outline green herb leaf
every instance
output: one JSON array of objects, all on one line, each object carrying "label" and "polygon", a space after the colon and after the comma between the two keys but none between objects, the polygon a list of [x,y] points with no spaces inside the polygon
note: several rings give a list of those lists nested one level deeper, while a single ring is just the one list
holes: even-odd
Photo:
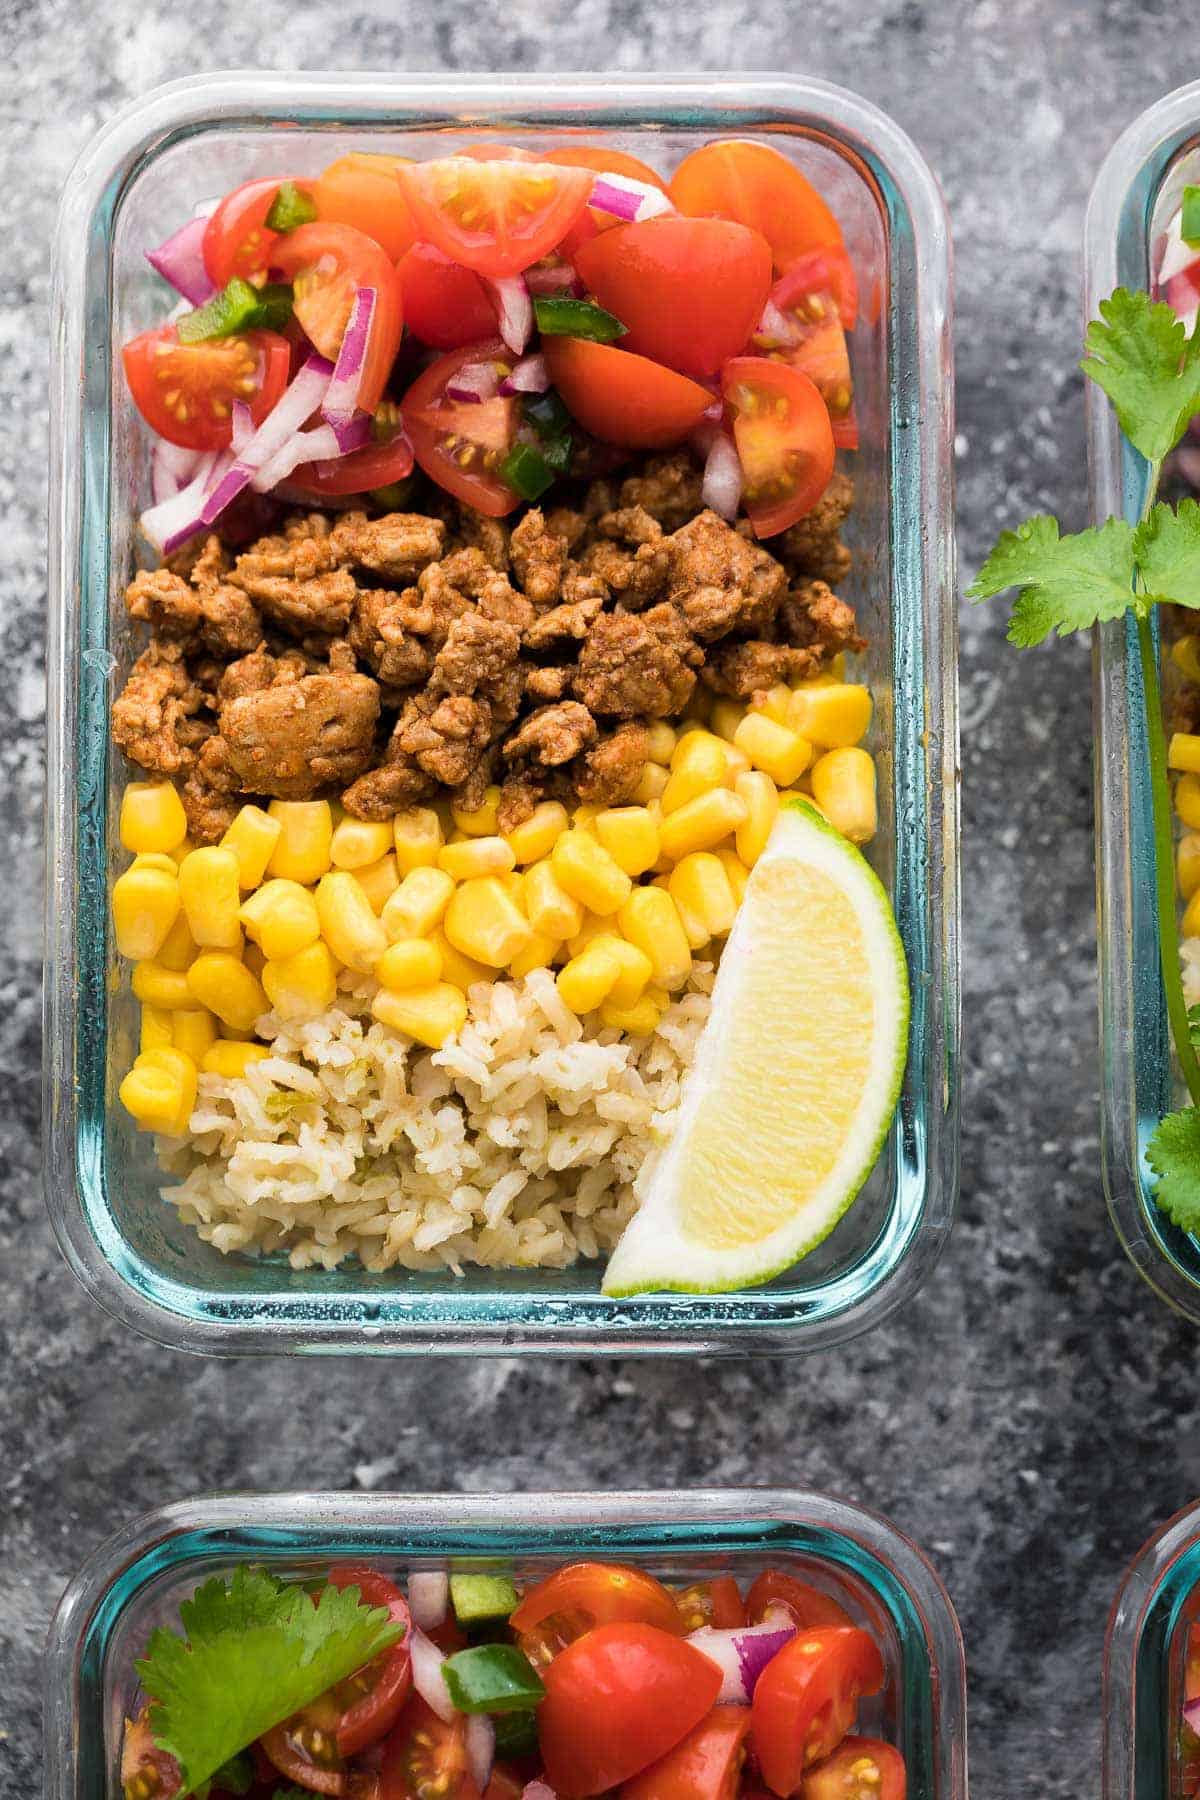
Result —
[{"label": "green herb leaf", "polygon": [[533,307],[538,330],[544,335],[568,335],[595,342],[608,343],[627,333],[628,327],[615,315],[593,302],[560,296],[546,296],[534,298]]},{"label": "green herb leaf", "polygon": [[293,182],[285,181],[281,185],[266,216],[265,225],[269,230],[285,233],[317,218],[317,208],[313,199]]},{"label": "green herb leaf", "polygon": [[1055,518],[1039,514],[1014,531],[1004,531],[968,591],[968,597],[979,602],[1014,586],[1022,589],[1012,611],[1008,639],[1020,648],[1036,645],[1055,631],[1060,637],[1093,626],[1097,621],[1119,618],[1133,602],[1134,528],[1116,518],[1063,539]]},{"label": "green herb leaf", "polygon": [[1200,247],[1200,186],[1190,185],[1183,189],[1181,216],[1181,236],[1186,243],[1195,247]]},{"label": "green herb leaf", "polygon": [[1190,1232],[1200,1231],[1200,1112],[1193,1106],[1166,1116],[1160,1122],[1147,1146],[1147,1159],[1156,1176],[1155,1195],[1157,1204],[1180,1229]]},{"label": "green herb leaf", "polygon": [[299,1586],[283,1584],[262,1569],[241,1565],[228,1580],[213,1577],[179,1608],[184,1635],[156,1629],[136,1670],[152,1703],[149,1722],[155,1743],[181,1763],[184,1795],[211,1779],[222,1766],[262,1735],[360,1668],[402,1636],[385,1609],[363,1606],[357,1588],[325,1587],[315,1603]]},{"label": "green herb leaf", "polygon": [[1080,368],[1109,395],[1126,438],[1151,462],[1159,463],[1181,438],[1193,414],[1200,408],[1200,331],[1190,337],[1170,306],[1152,301],[1147,294],[1120,288],[1100,304],[1100,319],[1089,323],[1085,341],[1089,353]]},{"label": "green herb leaf", "polygon": [[1200,1005],[1189,1007],[1187,1013],[1189,1028],[1189,1034],[1194,1048],[1200,1049]]},{"label": "green herb leaf", "polygon": [[1135,533],[1133,550],[1147,598],[1200,609],[1200,502],[1185,497],[1175,509],[1163,503],[1156,504]]}]

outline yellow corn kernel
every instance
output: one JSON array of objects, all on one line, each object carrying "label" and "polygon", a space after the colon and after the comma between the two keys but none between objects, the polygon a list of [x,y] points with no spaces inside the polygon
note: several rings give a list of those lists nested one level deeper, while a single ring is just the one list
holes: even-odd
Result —
[{"label": "yellow corn kernel", "polygon": [[1174,794],[1174,804],[1176,812],[1184,824],[1193,830],[1200,829],[1200,778],[1190,773],[1182,776],[1176,784]]},{"label": "yellow corn kernel", "polygon": [[385,903],[380,919],[390,940],[426,935],[441,922],[455,887],[454,878],[441,869],[428,866],[417,866],[409,871]]},{"label": "yellow corn kernel", "polygon": [[1180,925],[1181,936],[1185,939],[1200,936],[1200,894],[1194,894],[1184,911]]},{"label": "yellow corn kernel", "polygon": [[263,970],[262,985],[274,1011],[284,1020],[316,1016],[334,1004],[337,988],[337,966],[332,952],[324,941],[318,940],[285,959],[267,962]]},{"label": "yellow corn kernel", "polygon": [[432,985],[440,980],[442,969],[441,952],[429,939],[421,937],[409,937],[394,940],[380,958],[375,971],[376,977],[383,986],[396,991],[419,988]]},{"label": "yellow corn kernel", "polygon": [[443,823],[433,808],[413,807],[397,813],[392,820],[394,844],[398,868],[402,877],[416,867],[436,865],[439,851],[444,841]]},{"label": "yellow corn kernel", "polygon": [[669,767],[677,740],[677,735],[674,729],[666,719],[660,719],[652,722],[647,731],[647,756],[651,762]]},{"label": "yellow corn kernel", "polygon": [[518,826],[504,834],[512,850],[518,866],[525,866],[539,861],[550,854],[556,841],[568,827],[569,819],[565,805],[556,801],[546,801],[538,805],[528,819]]},{"label": "yellow corn kernel", "polygon": [[207,950],[202,952],[190,966],[185,977],[191,1003],[206,1006],[228,1027],[239,1030],[249,1030],[260,1015],[269,1009],[264,987],[239,958],[228,952]]},{"label": "yellow corn kernel", "polygon": [[250,1063],[265,1060],[271,1053],[268,1047],[259,1043],[234,1041],[220,1037],[205,1053],[200,1064],[201,1072],[217,1075],[228,1080],[243,1079]]},{"label": "yellow corn kernel", "polygon": [[742,703],[728,698],[717,699],[713,706],[711,724],[713,732],[729,745],[733,744],[734,737],[746,710]]},{"label": "yellow corn kernel", "polygon": [[621,1007],[610,997],[602,1003],[599,1010],[601,1024],[631,1036],[649,1036],[655,1031],[662,1015],[662,1009],[647,992],[629,1007]]},{"label": "yellow corn kernel", "polygon": [[762,704],[752,708],[753,711],[785,726],[790,723],[790,710],[794,691],[785,683],[776,683],[767,691],[765,699]]},{"label": "yellow corn kernel", "polygon": [[659,827],[654,814],[647,807],[626,806],[603,810],[595,819],[595,832],[598,840],[622,870],[632,878],[652,867],[659,855]]},{"label": "yellow corn kernel", "polygon": [[198,948],[188,928],[186,917],[181,910],[154,958],[162,967],[178,972],[184,972],[198,953]]},{"label": "yellow corn kernel", "polygon": [[135,870],[151,870],[160,871],[170,876],[178,876],[179,861],[175,856],[160,852],[140,852],[134,856],[126,873]]},{"label": "yellow corn kernel", "polygon": [[133,867],[119,877],[113,886],[112,909],[116,946],[120,955],[136,961],[154,959],[171,931],[180,910],[180,885],[177,875],[154,867]]},{"label": "yellow corn kernel", "polygon": [[747,713],[735,735],[735,744],[749,759],[752,765],[768,774],[781,787],[790,786],[810,764],[813,754],[811,744],[797,732],[762,713]]},{"label": "yellow corn kernel", "polygon": [[765,848],[779,809],[778,790],[770,776],[760,771],[752,770],[737,776],[734,792],[746,803],[747,816],[735,833],[737,855],[745,866],[752,867]]},{"label": "yellow corn kernel", "polygon": [[1171,770],[1192,773],[1200,773],[1200,735],[1176,732],[1171,735],[1168,747],[1168,766]]},{"label": "yellow corn kernel", "polygon": [[664,818],[660,832],[660,844],[663,855],[674,861],[691,852],[712,848],[741,825],[749,813],[746,802],[737,794],[723,787],[711,790],[695,798]]},{"label": "yellow corn kernel", "polygon": [[1171,657],[1177,668],[1193,683],[1200,684],[1200,641],[1196,636],[1189,634],[1179,638],[1172,646]]},{"label": "yellow corn kernel", "polygon": [[596,938],[566,964],[556,978],[557,991],[571,1011],[580,1016],[595,1010],[611,992],[623,973],[622,964],[615,946],[617,940],[609,933]]},{"label": "yellow corn kernel", "polygon": [[174,1010],[180,1007],[189,1007],[195,1004],[185,972],[169,969],[159,961],[144,960],[136,963],[132,969],[131,983],[133,994],[142,1004],[165,1010]]},{"label": "yellow corn kernel", "polygon": [[334,871],[323,876],[317,886],[316,903],[323,938],[339,962],[361,973],[370,974],[387,947],[388,939],[382,924],[376,917],[364,891],[353,875],[344,871]]},{"label": "yellow corn kernel", "polygon": [[491,982],[495,977],[495,971],[458,950],[445,935],[440,927],[430,934],[430,941],[435,944],[442,958],[442,980],[451,984],[465,993],[474,985],[482,981]]},{"label": "yellow corn kernel", "polygon": [[171,782],[131,782],[123,793],[120,814],[119,831],[122,844],[131,851],[169,852],[183,842],[187,834],[187,821],[181,799]]},{"label": "yellow corn kernel", "polygon": [[632,886],[630,878],[609,853],[597,840],[581,830],[572,829],[558,838],[551,856],[551,866],[560,885],[566,892],[594,913],[604,916],[615,913],[628,897]]},{"label": "yellow corn kernel", "polygon": [[598,937],[614,935],[614,922],[611,917],[604,917],[585,911],[579,930],[568,939],[566,944],[567,958],[579,955],[588,945]]},{"label": "yellow corn kernel", "polygon": [[561,948],[560,941],[536,931],[531,931],[528,941],[514,957],[509,965],[508,973],[514,978],[518,979],[537,969],[550,967]]},{"label": "yellow corn kernel", "polygon": [[622,935],[650,958],[655,983],[665,989],[674,990],[684,986],[691,971],[692,961],[690,946],[673,899],[665,889],[653,886],[642,886],[634,889],[618,914],[618,922]]},{"label": "yellow corn kernel", "polygon": [[152,1069],[161,1071],[174,1081],[178,1097],[175,1117],[164,1129],[167,1135],[181,1137],[186,1133],[197,1095],[197,1067],[194,1060],[185,1052],[177,1048],[163,1048],[139,1055],[135,1062],[134,1069]]},{"label": "yellow corn kernel", "polygon": [[154,1049],[172,1047],[174,1040],[172,1025],[172,1012],[153,1005],[143,1005],[141,1009],[139,1051],[143,1053]]},{"label": "yellow corn kernel", "polygon": [[721,848],[715,853],[724,869],[734,896],[735,905],[740,906],[744,898],[750,875],[749,869],[739,858],[734,851],[727,848]]},{"label": "yellow corn kernel", "polygon": [[735,787],[738,776],[750,769],[751,765],[748,756],[733,743],[725,745],[726,753],[726,766],[725,785]]},{"label": "yellow corn kernel", "polygon": [[1200,834],[1190,832],[1181,838],[1177,848],[1177,876],[1179,892],[1184,901],[1188,901],[1200,887]]},{"label": "yellow corn kernel", "polygon": [[451,816],[459,830],[469,837],[495,836],[498,832],[498,808],[500,797],[500,787],[493,784],[486,788],[483,803],[476,809],[468,810],[451,802]]},{"label": "yellow corn kernel", "polygon": [[268,881],[250,895],[240,908],[239,916],[248,934],[258,945],[267,960],[283,960],[305,948],[320,936],[321,928],[316,900],[309,890],[294,881],[277,877]]},{"label": "yellow corn kernel", "polygon": [[381,1022],[434,1049],[441,1048],[451,1036],[460,1031],[466,1019],[468,1007],[465,995],[459,987],[443,981],[414,991],[400,993],[384,988],[377,993],[372,1003],[372,1012]]},{"label": "yellow corn kernel", "polygon": [[239,868],[239,884],[242,889],[255,889],[264,878],[268,864],[283,830],[279,821],[257,805],[243,805],[221,839],[221,847],[231,850],[237,857]]},{"label": "yellow corn kernel", "polygon": [[449,942],[462,953],[494,970],[505,967],[527,943],[531,934],[531,927],[515,900],[506,890],[501,880],[493,876],[469,879],[456,888],[443,918],[443,931]]},{"label": "yellow corn kernel", "polygon": [[145,1062],[140,1056],[122,1081],[118,1091],[120,1099],[141,1130],[176,1136],[175,1128],[181,1113],[184,1095],[178,1080],[171,1072]]},{"label": "yellow corn kernel", "polygon": [[375,914],[379,917],[387,900],[399,885],[399,876],[394,852],[390,852],[376,862],[355,871],[355,877],[362,888]]},{"label": "yellow corn kernel", "polygon": [[869,689],[859,684],[835,684],[797,689],[792,694],[788,722],[791,728],[820,749],[851,747],[860,743],[868,731],[872,716],[872,701]]},{"label": "yellow corn kernel", "polygon": [[233,850],[215,846],[196,848],[180,865],[178,876],[180,900],[193,938],[199,947],[232,950],[241,948],[242,932],[238,914],[241,901],[239,861]]},{"label": "yellow corn kernel", "polygon": [[594,803],[580,802],[576,806],[571,817],[571,824],[581,830],[590,831],[598,814],[602,809]]},{"label": "yellow corn kernel", "polygon": [[617,958],[620,970],[618,977],[610,989],[607,997],[618,1007],[628,1007],[636,1004],[650,983],[654,968],[647,954],[623,937],[610,932],[609,941]]},{"label": "yellow corn kernel", "polygon": [[195,846],[190,837],[185,837],[183,841],[169,853],[174,861],[177,867],[191,851]]},{"label": "yellow corn kernel", "polygon": [[[718,857],[707,852],[697,852],[682,858],[670,875],[668,891],[675,902],[694,948],[699,948],[713,938],[726,935],[731,928],[736,911],[736,901],[726,873]],[[703,931],[703,937],[692,936],[693,929]]]},{"label": "yellow corn kernel", "polygon": [[377,862],[393,850],[394,840],[392,821],[368,821],[346,816],[339,820],[333,831],[330,849],[331,862],[335,868],[348,871],[357,871]]},{"label": "yellow corn kernel", "polygon": [[511,845],[502,837],[489,835],[448,843],[438,853],[436,865],[457,881],[462,881],[507,873],[515,867],[515,856]]},{"label": "yellow corn kernel", "polygon": [[665,767],[653,761],[646,761],[637,785],[632,792],[631,799],[638,804],[647,805],[651,800],[660,799],[668,784],[669,776]]},{"label": "yellow corn kernel", "polygon": [[524,896],[524,872],[519,870],[513,870],[492,878],[498,881],[503,889],[509,896],[520,911],[524,914],[525,905]]},{"label": "yellow corn kernel", "polygon": [[268,864],[267,873],[272,876],[292,880],[306,885],[317,882],[330,868],[333,827],[332,811],[327,801],[291,801],[271,800],[269,814],[280,822],[280,836]]},{"label": "yellow corn kernel", "polygon": [[207,1008],[187,1008],[176,1010],[172,1015],[172,1046],[190,1056],[194,1063],[199,1064],[206,1053],[218,1036],[216,1021]]},{"label": "yellow corn kernel", "polygon": [[873,760],[869,753],[859,748],[847,747],[828,751],[812,766],[813,795],[821,810],[832,825],[853,843],[866,843],[874,836],[877,826],[876,774]]},{"label": "yellow corn kernel", "polygon": [[724,783],[726,774],[726,750],[722,741],[706,730],[698,729],[679,739],[672,757],[670,777],[661,798],[664,814],[670,814],[701,794]]},{"label": "yellow corn kernel", "polygon": [[551,861],[547,858],[535,864],[525,872],[525,911],[536,934],[561,941],[574,936],[583,926],[584,910],[580,903],[567,893],[558,880]]}]

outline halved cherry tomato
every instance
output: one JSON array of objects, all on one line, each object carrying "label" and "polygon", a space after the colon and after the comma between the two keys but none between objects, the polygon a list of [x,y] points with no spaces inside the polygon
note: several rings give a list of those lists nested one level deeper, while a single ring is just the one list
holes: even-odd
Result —
[{"label": "halved cherry tomato", "polygon": [[760,232],[769,243],[777,270],[786,271],[800,255],[813,248],[842,245],[842,234],[837,219],[817,190],[782,152],[770,146],[743,140],[724,140],[707,144],[684,159],[671,179],[670,195],[681,212],[690,216],[717,216],[737,221]]},{"label": "halved cherry tomato", "polygon": [[903,1758],[894,1746],[878,1740],[848,1736],[828,1761],[813,1769],[804,1777],[800,1800],[905,1800],[907,1785],[906,1771]]},{"label": "halved cherry tomato", "polygon": [[273,252],[273,265],[293,281],[295,316],[320,354],[336,361],[358,287],[374,288],[377,297],[369,344],[358,395],[359,406],[371,413],[382,395],[400,344],[403,314],[399,282],[391,260],[376,241],[350,225],[317,221],[286,234]]},{"label": "halved cherry tomato", "polygon": [[445,388],[458,369],[471,362],[494,361],[510,370],[514,359],[498,339],[464,347],[439,358],[411,385],[401,404],[404,425],[418,464],[439,486],[486,515],[500,518],[519,504],[520,497],[496,471],[515,438],[517,418],[516,400],[500,398],[478,403],[455,403],[445,399]]},{"label": "halved cherry tomato", "polygon": [[853,330],[857,319],[859,305],[857,275],[854,266],[844,247],[839,245],[820,248],[806,253],[795,261],[787,271],[784,279],[790,283],[789,293],[796,294],[803,292],[832,295],[843,327],[847,331]]},{"label": "halved cherry tomato", "polygon": [[753,1624],[763,1623],[771,1609],[783,1609],[799,1630],[830,1626],[852,1627],[854,1622],[842,1606],[834,1599],[820,1590],[780,1570],[770,1569],[760,1574],[750,1588],[746,1602],[747,1619]]},{"label": "halved cherry tomato", "polygon": [[330,1584],[337,1588],[358,1587],[363,1604],[386,1609],[393,1623],[401,1626],[402,1638],[333,1690],[340,1701],[346,1701],[336,1731],[337,1746],[342,1757],[351,1757],[382,1738],[390,1729],[410,1693],[412,1620],[407,1602],[398,1588],[378,1571],[357,1565],[342,1565],[330,1571]]},{"label": "halved cherry tomato", "polygon": [[302,465],[288,478],[290,485],[319,497],[340,496],[365,493],[405,479],[412,471],[414,460],[412,448],[404,433],[399,407],[385,398],[377,407],[372,421],[373,441],[343,457]]},{"label": "halved cherry tomato", "polygon": [[621,1800],[734,1800],[746,1755],[746,1740],[750,1727],[750,1708],[745,1706],[718,1705],[665,1757],[622,1786]]},{"label": "halved cherry tomato", "polygon": [[837,299],[829,288],[812,289],[798,266],[779,280],[771,294],[772,319],[764,322],[753,341],[755,353],[778,358],[801,370],[815,383],[825,400],[839,447],[857,447],[857,429],[853,422],[853,388],[846,334],[839,315]]},{"label": "halved cherry tomato", "polygon": [[148,1720],[149,1708],[147,1703],[133,1720],[125,1719],[122,1743],[120,1773],[123,1790],[128,1800],[172,1800],[182,1786],[182,1772],[175,1758],[155,1744]]},{"label": "halved cherry tomato", "polygon": [[615,1623],[598,1626],[568,1645],[542,1672],[546,1693],[537,1711],[538,1732],[547,1783],[560,1795],[576,1797],[597,1795],[638,1775],[679,1743],[715,1704],[722,1677],[716,1664],[680,1637],[643,1623]]},{"label": "halved cherry tomato", "polygon": [[[202,243],[203,257],[208,276],[221,289],[235,276],[249,279],[264,272],[272,265],[274,248],[282,235],[266,228],[266,218],[284,180],[294,178],[270,177],[244,183],[223,198],[207,222]],[[306,179],[293,179],[293,185],[311,196],[314,184]]]},{"label": "halved cherry tomato", "polygon": [[430,241],[448,257],[492,278],[516,274],[555,248],[581,212],[592,184],[587,171],[519,160],[477,160],[458,156],[404,167],[397,176],[423,239]]},{"label": "halved cherry tomato", "polygon": [[672,215],[627,225],[602,233],[579,247],[574,260],[580,275],[599,301],[629,328],[621,345],[692,376],[711,375],[744,347],[760,318],[771,282],[771,254],[765,239],[745,226],[720,219],[690,219]]},{"label": "halved cherry tomato", "polygon": [[877,1693],[882,1686],[885,1672],[880,1651],[868,1633],[853,1627],[831,1627],[801,1632],[767,1663],[755,1687],[752,1705],[751,1742],[764,1782],[775,1794],[786,1797],[795,1793],[808,1769],[831,1754],[853,1726],[859,1696]]},{"label": "halved cherry tomato", "polygon": [[458,1715],[452,1723],[441,1720],[418,1694],[413,1694],[385,1743],[380,1773],[380,1800],[480,1800],[479,1790],[470,1772],[465,1735],[466,1715]]},{"label": "halved cherry tomato", "polygon": [[567,1644],[596,1626],[619,1622],[638,1622],[681,1635],[686,1630],[673,1595],[659,1581],[635,1568],[617,1564],[583,1562],[564,1566],[528,1591],[510,1617],[510,1627],[516,1632],[526,1655],[540,1668]]},{"label": "halved cherry tomato", "polygon": [[313,191],[320,221],[347,224],[376,240],[393,261],[399,260],[416,240],[416,228],[396,179],[395,170],[406,158],[376,153],[352,152],[334,161],[319,175]]},{"label": "halved cherry tomato", "polygon": [[542,349],[551,379],[571,413],[588,432],[606,442],[629,448],[665,448],[682,442],[714,400],[714,394],[690,379],[641,355],[585,340],[551,336],[542,339]]},{"label": "halved cherry tomato", "polygon": [[675,1592],[674,1598],[687,1633],[707,1626],[719,1629],[734,1629],[747,1623],[746,1611],[736,1582],[731,1576],[720,1576],[708,1582],[697,1583]]},{"label": "halved cherry tomato", "polygon": [[125,345],[121,355],[133,400],[146,421],[160,436],[181,447],[204,451],[226,449],[232,438],[232,404],[242,400],[249,405],[253,423],[257,426],[280,398],[289,378],[290,348],[285,338],[272,331],[259,331],[182,345],[172,323],[141,334]]},{"label": "halved cherry tomato", "polygon": [[401,288],[405,322],[412,334],[433,349],[450,350],[495,334],[498,312],[478,273],[450,260],[431,244],[416,244],[402,257],[396,268]]},{"label": "halved cherry tomato", "polygon": [[744,475],[743,500],[756,536],[763,539],[785,529],[812,509],[826,489],[833,472],[835,450],[828,412],[821,394],[809,377],[787,364],[756,357],[736,357],[722,371],[722,394],[733,415],[734,436]]},{"label": "halved cherry tomato", "polygon": [[[666,184],[653,169],[633,156],[617,150],[582,145],[566,147],[546,153],[544,160],[550,163],[586,169],[596,174],[617,174],[667,193]],[[615,215],[588,207],[562,243],[562,252],[570,258],[580,243],[620,223]]]}]

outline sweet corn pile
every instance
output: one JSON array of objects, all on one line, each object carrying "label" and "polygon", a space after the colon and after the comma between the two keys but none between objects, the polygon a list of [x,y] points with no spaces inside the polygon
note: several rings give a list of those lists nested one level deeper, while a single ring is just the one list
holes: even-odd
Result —
[{"label": "sweet corn pile", "polygon": [[[653,725],[646,764],[632,804],[605,809],[546,801],[518,828],[498,831],[498,787],[474,813],[443,805],[411,808],[385,823],[360,822],[323,800],[244,805],[218,846],[191,847],[181,800],[170,782],[130,784],[123,797],[119,835],[134,859],[113,886],[116,949],[133,963],[132,989],[141,1006],[140,1052],[120,1086],[120,1098],[141,1128],[173,1137],[185,1135],[202,1073],[234,1080],[271,1050],[253,1037],[257,1019],[272,1011],[284,1022],[318,1016],[334,1004],[343,969],[379,982],[371,1005],[375,1018],[427,1047],[440,1048],[464,1026],[472,984],[552,968],[562,1002],[578,1016],[595,1014],[602,1026],[637,1036],[652,1033],[672,994],[686,986],[694,956],[728,935],[751,869],[766,844],[783,791],[802,792],[848,839],[865,844],[876,829],[876,779],[872,757],[860,745],[872,719],[869,690],[840,680],[840,672],[772,689],[760,708],[714,699],[707,717]],[[1193,774],[1200,827],[1200,755]]]}]

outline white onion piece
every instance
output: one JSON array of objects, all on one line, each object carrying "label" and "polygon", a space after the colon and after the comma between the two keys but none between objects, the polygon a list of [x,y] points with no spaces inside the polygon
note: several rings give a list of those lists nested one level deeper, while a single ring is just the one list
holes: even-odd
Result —
[{"label": "white onion piece", "polygon": [[485,278],[486,285],[490,288],[498,306],[500,335],[506,345],[518,357],[524,352],[534,328],[533,306],[524,277],[517,275],[492,280]]},{"label": "white onion piece", "polygon": [[143,512],[139,521],[140,527],[146,537],[161,554],[167,554],[199,529],[198,513],[203,504],[210,478],[220,459],[219,452],[205,454],[197,465],[191,481],[173,495]]},{"label": "white onion piece", "polygon": [[410,1646],[413,1687],[443,1722],[452,1722],[458,1714],[451,1698],[441,1669],[446,1658],[422,1631],[414,1628]]},{"label": "white onion piece", "polygon": [[237,458],[253,436],[254,429],[250,407],[245,401],[238,400],[233,403],[232,412],[232,429],[231,446]]},{"label": "white onion piece", "polygon": [[515,365],[510,374],[500,383],[499,392],[504,395],[519,393],[545,393],[551,385],[549,373],[544,357],[540,354],[534,354],[525,357]]},{"label": "white onion piece", "polygon": [[622,175],[606,172],[595,179],[588,202],[589,206],[629,222],[640,222],[658,215],[676,211],[670,199],[660,188]]},{"label": "white onion piece", "polygon": [[561,262],[556,265],[533,265],[524,271],[523,278],[530,294],[538,297],[568,295],[582,298],[586,290],[569,262]]},{"label": "white onion piece", "polygon": [[151,461],[151,479],[153,500],[156,505],[170,498],[194,480],[205,453],[180,447],[160,438],[155,441]]},{"label": "white onion piece", "polygon": [[493,399],[499,390],[500,378],[493,363],[465,363],[458,369],[447,383],[445,391],[446,397],[452,401],[472,403]]},{"label": "white onion piece", "polygon": [[465,1748],[473,1779],[481,1795],[485,1792],[490,1780],[495,1753],[495,1729],[491,1718],[484,1714],[468,1715],[465,1730]]},{"label": "white onion piece", "polygon": [[558,1800],[555,1791],[548,1784],[541,1780],[535,1780],[525,1785],[522,1793],[521,1800]]},{"label": "white onion piece", "polygon": [[447,1614],[449,1590],[449,1577],[445,1571],[421,1571],[410,1574],[408,1580],[408,1600],[414,1626],[426,1632],[435,1628],[443,1622]]},{"label": "white onion piece", "polygon": [[717,1697],[719,1704],[747,1704],[751,1699],[758,1679],[767,1664],[796,1634],[796,1626],[759,1625],[732,1629],[704,1627],[690,1634],[687,1641],[716,1664],[722,1675],[722,1685]]},{"label": "white onion piece", "polygon": [[718,432],[714,437],[706,459],[701,494],[703,504],[728,521],[732,521],[736,518],[743,485],[743,472],[733,440],[723,432]]},{"label": "white onion piece", "polygon": [[766,339],[772,344],[780,345],[790,343],[796,334],[788,318],[769,296],[764,305],[763,312],[754,335],[756,339]]},{"label": "white onion piece", "polygon": [[262,468],[251,476],[250,485],[253,491],[263,493],[271,491],[279,481],[284,480],[303,464],[339,458],[344,453],[332,426],[324,425],[305,432],[299,432],[279,449]]},{"label": "white onion piece", "polygon": [[357,288],[334,369],[322,406],[322,415],[337,435],[340,447],[343,434],[352,424],[358,413],[358,398],[368,353],[377,304],[377,290],[367,287]]}]

